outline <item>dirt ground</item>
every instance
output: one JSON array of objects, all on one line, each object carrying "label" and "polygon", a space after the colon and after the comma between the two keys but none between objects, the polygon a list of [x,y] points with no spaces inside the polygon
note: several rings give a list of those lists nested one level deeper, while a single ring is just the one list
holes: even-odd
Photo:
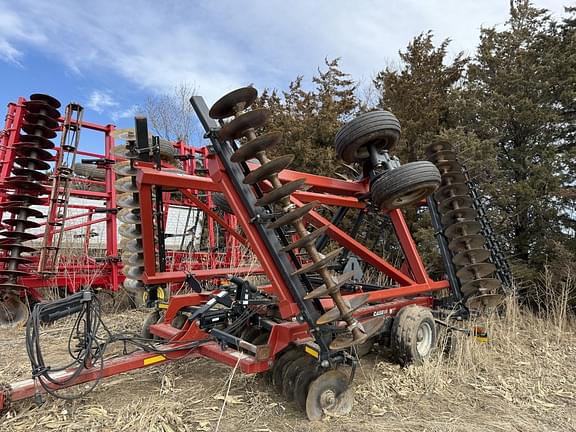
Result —
[{"label": "dirt ground", "polygon": [[[315,431],[427,431],[432,432],[479,431],[576,431],[576,338],[573,325],[556,325],[515,311],[504,317],[488,319],[492,341],[482,344],[471,338],[462,338],[453,359],[435,358],[424,366],[401,368],[376,351],[362,359],[355,382],[355,403],[352,415],[313,423],[307,421],[303,413],[276,393],[263,377],[234,374],[224,409],[223,404],[232,369],[209,360],[199,359],[182,361],[105,379],[90,394],[72,402],[47,397],[44,405],[39,407],[31,401],[17,402],[0,420],[0,431],[150,431],[169,432],[192,431]],[[11,382],[29,377],[30,371],[22,330],[1,330],[2,355],[0,359],[0,382]],[[43,337],[47,352],[62,360],[70,322],[46,328]],[[145,315],[144,311],[134,310],[104,317],[114,329],[138,328]]]}]

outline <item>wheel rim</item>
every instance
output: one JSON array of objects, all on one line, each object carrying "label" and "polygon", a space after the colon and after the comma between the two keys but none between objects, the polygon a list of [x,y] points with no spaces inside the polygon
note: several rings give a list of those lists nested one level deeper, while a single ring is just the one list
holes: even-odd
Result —
[{"label": "wheel rim", "polygon": [[407,206],[412,204],[415,202],[419,201],[428,195],[429,195],[429,188],[424,188],[422,189],[418,189],[410,193],[401,196],[395,199],[392,203],[393,208]]},{"label": "wheel rim", "polygon": [[417,333],[417,346],[416,346],[419,356],[422,358],[426,357],[429,353],[432,347],[433,334],[433,330],[429,322],[422,322],[418,328]]}]

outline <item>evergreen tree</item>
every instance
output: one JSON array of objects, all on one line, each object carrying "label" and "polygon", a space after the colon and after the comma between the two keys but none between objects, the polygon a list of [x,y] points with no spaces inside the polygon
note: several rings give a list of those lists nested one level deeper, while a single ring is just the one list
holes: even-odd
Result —
[{"label": "evergreen tree", "polygon": [[315,174],[333,176],[336,169],[340,164],[336,157],[333,144],[334,136],[343,123],[357,112],[359,104],[355,94],[356,85],[347,74],[340,70],[339,59],[325,61],[327,69],[319,72],[313,79],[315,89],[308,91],[303,88],[303,77],[299,76],[290,85],[288,91],[279,92],[278,90],[264,91],[259,101],[260,105],[270,109],[271,119],[267,126],[267,130],[279,130],[283,132],[283,143],[271,151],[272,155],[294,154],[295,158],[291,168]]},{"label": "evergreen tree", "polygon": [[461,52],[451,61],[446,60],[449,40],[444,40],[437,48],[433,42],[433,34],[429,32],[418,36],[410,42],[405,52],[400,52],[401,66],[399,70],[387,69],[377,74],[374,83],[380,94],[380,106],[394,113],[400,121],[402,128],[401,142],[395,152],[403,162],[410,162],[424,158],[424,148],[430,143],[431,139],[443,129],[451,126],[451,108],[453,104],[455,90],[464,70],[467,60]]},{"label": "evergreen tree", "polygon": [[[401,123],[402,133],[399,145],[391,153],[397,155],[403,163],[426,159],[424,152],[427,145],[441,132],[454,124],[452,109],[458,90],[458,84],[462,77],[467,60],[461,52],[451,62],[447,58],[447,50],[450,40],[445,40],[438,46],[434,45],[432,32],[427,32],[415,37],[404,52],[400,52],[401,64],[398,70],[387,69],[377,74],[374,84],[380,96],[380,106],[394,113]],[[443,268],[428,213],[411,209],[405,212],[411,230],[430,273],[435,276],[442,276]],[[456,135],[460,138],[460,130]]]},{"label": "evergreen tree", "polygon": [[[495,154],[497,169],[486,173],[490,181],[483,182],[485,194],[490,198],[491,206],[501,218],[496,224],[507,238],[512,256],[524,267],[522,275],[531,278],[547,264],[555,259],[566,238],[564,203],[560,191],[573,177],[573,163],[568,146],[565,126],[562,98],[569,99],[564,88],[566,78],[561,71],[565,68],[561,32],[545,10],[536,9],[526,0],[516,0],[511,3],[510,18],[504,30],[498,31],[493,28],[483,29],[476,57],[469,67],[465,91],[460,99],[464,125],[472,130],[483,142],[483,153],[479,157],[488,159]],[[569,73],[573,80],[574,68]]]}]

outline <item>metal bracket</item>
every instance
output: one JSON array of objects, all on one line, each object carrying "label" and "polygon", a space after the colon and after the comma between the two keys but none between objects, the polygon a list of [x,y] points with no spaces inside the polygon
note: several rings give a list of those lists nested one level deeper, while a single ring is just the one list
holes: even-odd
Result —
[{"label": "metal bracket", "polygon": [[116,163],[115,162],[115,161],[111,159],[104,158],[101,158],[97,159],[82,159],[81,162],[83,164],[88,164],[100,166],[110,166]]}]

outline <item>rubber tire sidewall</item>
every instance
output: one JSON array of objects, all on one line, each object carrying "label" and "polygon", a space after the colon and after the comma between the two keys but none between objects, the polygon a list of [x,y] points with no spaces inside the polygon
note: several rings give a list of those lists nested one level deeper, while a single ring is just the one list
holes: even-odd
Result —
[{"label": "rubber tire sidewall", "polygon": [[[372,200],[380,209],[385,209],[389,210],[411,206],[433,193],[439,187],[441,180],[441,176],[439,171],[434,164],[426,161],[418,161],[409,163],[387,171],[382,174],[371,184],[370,189]],[[394,200],[418,191],[422,189],[422,193],[415,199],[408,203],[394,204]]]},{"label": "rubber tire sidewall", "polygon": [[[430,357],[434,351],[437,344],[438,336],[438,332],[435,321],[430,309],[417,305],[410,305],[402,308],[398,313],[394,319],[391,332],[391,346],[393,354],[396,360],[400,365],[405,366],[411,364],[420,365]],[[418,329],[423,322],[427,322],[430,326],[432,333],[432,337],[430,349],[426,357],[422,357],[417,349],[417,335]]]},{"label": "rubber tire sidewall", "polygon": [[340,128],[335,137],[334,144],[337,155],[344,161],[348,163],[361,162],[369,158],[368,150],[365,148],[368,143],[374,143],[379,151],[388,150],[394,147],[399,140],[401,129],[399,121],[391,112],[383,110],[377,110],[361,114]]}]

